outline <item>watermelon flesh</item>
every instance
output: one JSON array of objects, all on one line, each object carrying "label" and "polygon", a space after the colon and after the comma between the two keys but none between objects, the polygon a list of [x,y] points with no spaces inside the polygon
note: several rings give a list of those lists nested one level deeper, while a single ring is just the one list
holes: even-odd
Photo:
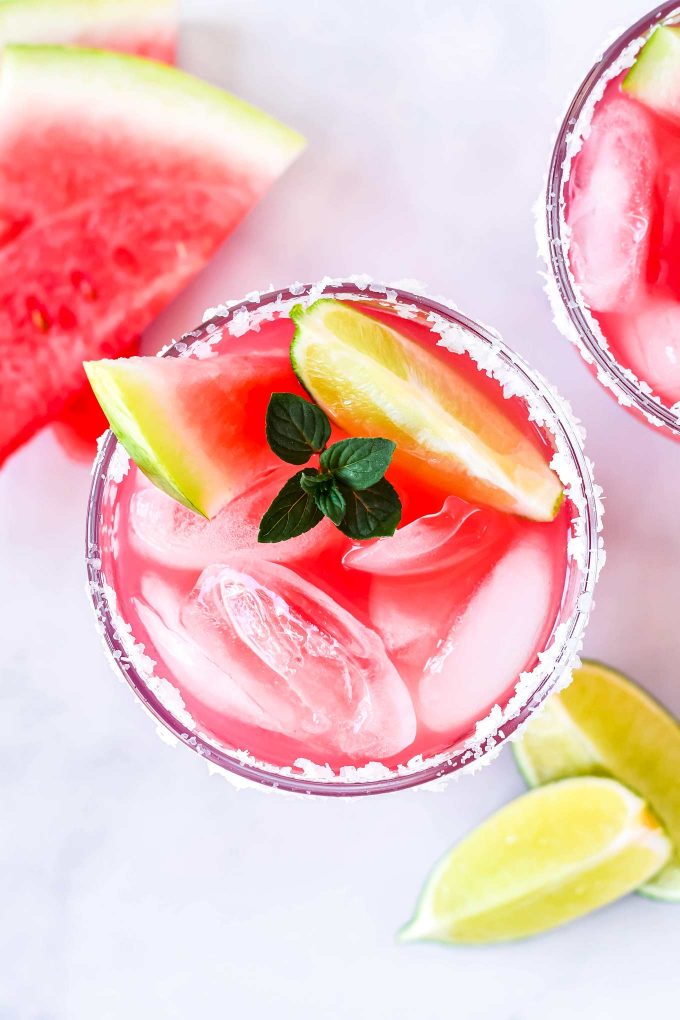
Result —
[{"label": "watermelon flesh", "polygon": [[[74,460],[83,462],[92,460],[97,440],[108,427],[107,419],[90,386],[85,384],[77,395],[54,421],[53,430],[56,438],[65,453]],[[139,353],[139,338],[134,338],[129,347],[121,352],[121,357],[133,357]]]},{"label": "watermelon flesh", "polygon": [[133,56],[67,48],[10,46],[5,50],[0,83],[0,462],[45,424],[60,415],[82,388],[84,360],[116,357],[125,352],[164,306],[199,272],[225,238],[299,152],[303,143],[299,135],[242,101],[179,70]]},{"label": "watermelon flesh", "polygon": [[177,0],[3,0],[0,4],[0,47],[15,43],[78,45],[134,53],[169,63],[174,63],[176,50],[178,11]]},{"label": "watermelon flesh", "polygon": [[227,503],[245,490],[252,479],[265,470],[282,466],[267,444],[265,430],[266,411],[272,392],[283,391],[304,394],[292,371],[287,353],[264,351],[209,358],[142,357],[85,363],[88,377],[114,432],[139,468],[162,490],[189,509],[212,519]]}]

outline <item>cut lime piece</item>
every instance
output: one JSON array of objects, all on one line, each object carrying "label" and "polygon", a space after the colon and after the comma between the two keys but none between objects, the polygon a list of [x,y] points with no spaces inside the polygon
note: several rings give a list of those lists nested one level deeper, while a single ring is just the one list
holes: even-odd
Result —
[{"label": "cut lime piece", "polygon": [[114,433],[139,468],[158,486],[178,502],[210,518],[232,498],[245,489],[258,471],[279,463],[267,444],[265,434],[266,407],[273,391],[298,389],[286,355],[266,353],[208,359],[140,357],[84,363],[88,378]]},{"label": "cut lime piece", "polygon": [[630,892],[661,869],[671,854],[671,842],[644,801],[612,779],[583,777],[550,784],[522,796],[499,811],[453,849],[435,869],[424,890],[414,918],[400,933],[404,941],[421,939],[464,944],[499,942],[535,935],[575,919]]},{"label": "cut lime piece", "polygon": [[469,500],[540,521],[553,520],[562,500],[562,486],[537,447],[516,428],[497,407],[447,363],[387,325],[343,303],[324,298],[305,310],[298,306],[291,314],[297,326],[291,348],[292,367],[305,388],[336,422],[352,436],[381,436],[397,443],[395,459],[427,481]]},{"label": "cut lime piece", "polygon": [[645,105],[663,115],[676,120],[680,118],[680,28],[662,25],[657,27],[640,51],[635,61],[622,83],[622,89]]},{"label": "cut lime piece", "polygon": [[586,661],[575,672],[571,686],[551,697],[542,710],[524,729],[522,739],[513,745],[516,762],[530,787],[577,774],[611,775],[633,789],[647,801],[664,825],[676,848],[673,858],[666,868],[640,891],[651,897],[680,902],[680,724],[661,706],[630,680],[611,668],[592,661]]}]

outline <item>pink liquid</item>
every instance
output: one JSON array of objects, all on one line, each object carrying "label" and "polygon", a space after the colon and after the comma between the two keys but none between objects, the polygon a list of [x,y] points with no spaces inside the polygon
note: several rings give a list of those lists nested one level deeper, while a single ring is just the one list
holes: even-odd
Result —
[{"label": "pink liquid", "polygon": [[618,363],[633,370],[669,407],[680,400],[680,128],[629,96],[621,88],[622,75],[610,81],[596,110],[588,136],[574,162],[566,191],[566,218],[572,232],[569,260],[574,276]]},{"label": "pink liquid", "polygon": [[[567,500],[553,523],[535,523],[472,504],[427,485],[397,466],[387,476],[401,496],[405,512],[397,536],[369,543],[352,542],[326,520],[306,535],[276,545],[257,545],[257,526],[264,509],[295,468],[274,459],[269,467],[247,483],[247,489],[209,523],[176,504],[132,468],[103,512],[103,529],[110,537],[102,566],[117,592],[119,610],[156,664],[155,674],[176,686],[199,730],[274,766],[290,766],[300,757],[337,769],[379,760],[390,767],[445,750],[472,731],[496,703],[507,703],[521,671],[533,668],[548,639],[560,608],[567,569],[567,539],[573,508]],[[545,435],[528,419],[527,408],[519,398],[505,399],[498,384],[481,373],[470,359],[434,348],[434,337],[424,326],[400,320],[397,328],[449,360],[506,414],[550,458],[553,451]],[[292,335],[292,322],[284,318],[262,324],[260,330],[218,344],[216,356],[286,354]],[[298,390],[292,370],[286,368],[280,389]],[[263,434],[264,420],[252,426]]]}]

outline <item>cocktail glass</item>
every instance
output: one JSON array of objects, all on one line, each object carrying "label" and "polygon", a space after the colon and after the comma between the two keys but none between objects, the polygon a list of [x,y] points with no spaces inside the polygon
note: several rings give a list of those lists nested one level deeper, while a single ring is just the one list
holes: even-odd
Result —
[{"label": "cocktail glass", "polygon": [[[583,449],[583,431],[557,393],[492,331],[458,312],[448,303],[360,277],[344,280],[328,280],[312,285],[297,284],[213,309],[203,324],[164,351],[164,357],[202,357],[223,344],[236,344],[240,336],[261,324],[287,315],[294,304],[309,304],[323,296],[361,304],[362,308],[399,315],[406,322],[424,325],[440,343],[458,357],[468,355],[480,370],[503,386],[501,396],[527,405],[530,417],[554,451],[553,465],[565,486],[571,517],[565,575],[558,609],[550,633],[529,669],[522,673],[511,696],[477,723],[473,730],[440,753],[427,757],[420,754],[390,770],[379,762],[335,772],[324,765],[279,767],[254,758],[245,749],[231,746],[198,726],[186,711],[171,676],[156,676],[155,665],[127,618],[116,590],[114,564],[121,551],[116,521],[116,499],[130,462],[112,433],[104,435],[94,467],[87,519],[87,569],[90,594],[104,643],[114,669],[158,723],[159,733],[173,743],[183,743],[203,757],[211,768],[243,786],[255,783],[285,791],[333,796],[354,796],[395,791],[424,784],[467,770],[472,771],[491,758],[514,735],[549,694],[567,682],[578,655],[592,603],[594,585],[604,559],[601,537],[599,492]],[[502,640],[502,635],[489,635],[492,641]]]}]

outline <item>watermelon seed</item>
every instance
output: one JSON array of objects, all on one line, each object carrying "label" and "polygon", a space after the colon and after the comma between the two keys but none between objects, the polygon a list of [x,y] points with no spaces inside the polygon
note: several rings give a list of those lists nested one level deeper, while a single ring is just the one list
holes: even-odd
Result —
[{"label": "watermelon seed", "polygon": [[30,296],[26,300],[26,308],[33,324],[40,332],[45,333],[50,329],[51,321],[46,307],[36,297]]},{"label": "watermelon seed", "polygon": [[90,279],[86,274],[79,270],[74,270],[71,274],[71,281],[74,286],[86,300],[93,301],[97,299],[97,293]]},{"label": "watermelon seed", "polygon": [[31,315],[33,324],[42,332],[45,333],[49,330],[49,324],[47,319],[41,311],[34,310]]}]

